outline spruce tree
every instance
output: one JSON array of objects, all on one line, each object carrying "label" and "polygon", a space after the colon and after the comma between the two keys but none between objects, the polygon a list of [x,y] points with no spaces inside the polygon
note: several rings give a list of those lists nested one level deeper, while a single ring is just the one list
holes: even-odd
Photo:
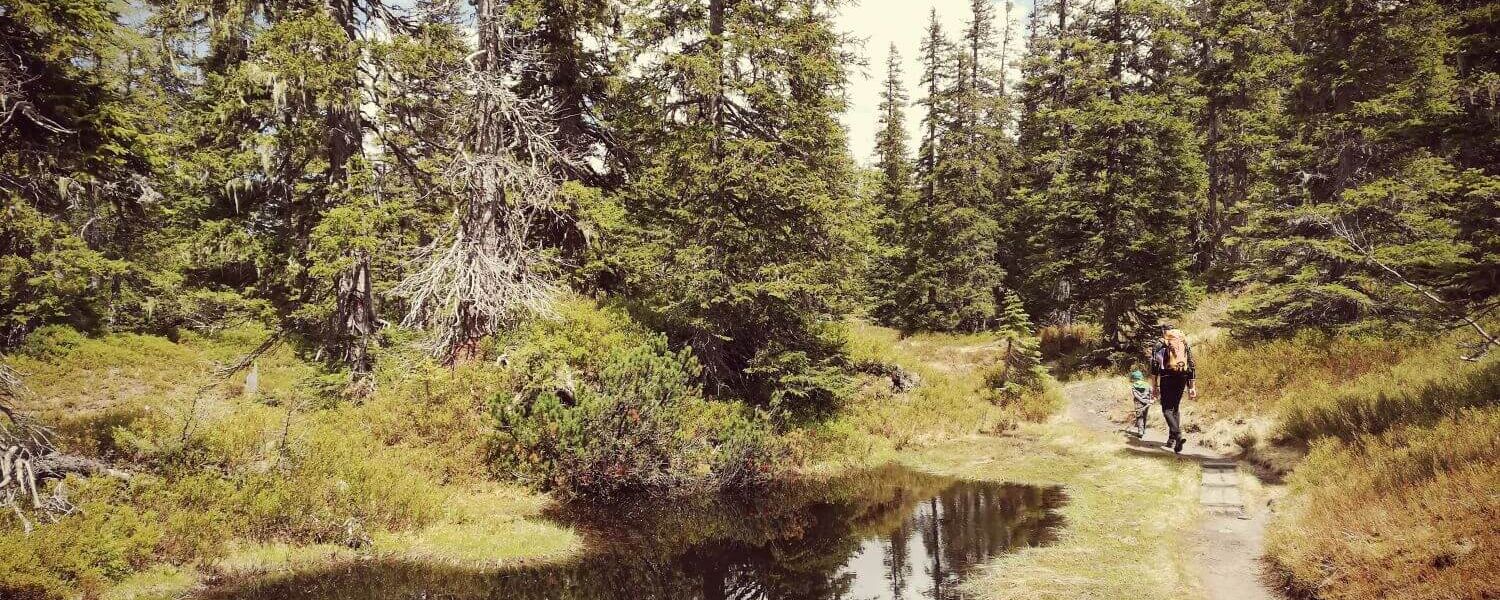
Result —
[{"label": "spruce tree", "polygon": [[61,322],[86,332],[146,331],[171,335],[182,321],[176,307],[187,302],[169,234],[162,228],[174,220],[168,180],[178,166],[169,149],[176,137],[170,126],[179,116],[172,105],[171,65],[157,51],[153,28],[130,13],[132,6],[91,0],[19,0],[0,6],[0,350],[21,342],[34,328]]},{"label": "spruce tree", "polygon": [[923,69],[919,80],[925,92],[917,104],[926,110],[922,122],[922,137],[919,144],[915,175],[920,189],[920,202],[927,206],[934,202],[936,175],[939,165],[940,138],[945,132],[948,102],[947,97],[951,79],[955,77],[956,66],[951,63],[955,50],[943,31],[935,8],[930,11],[928,26],[920,47],[920,54]]},{"label": "spruce tree", "polygon": [[1215,287],[1225,285],[1240,261],[1244,250],[1234,243],[1233,231],[1246,223],[1249,202],[1263,205],[1274,192],[1272,167],[1286,127],[1285,103],[1295,58],[1287,43],[1285,4],[1260,0],[1201,0],[1191,8],[1196,19],[1197,82],[1205,103],[1197,124],[1204,139],[1203,149],[1208,178],[1204,205],[1194,220],[1194,271]]},{"label": "spruce tree", "polygon": [[[858,221],[852,166],[837,117],[843,109],[847,47],[832,23],[831,4],[821,1],[730,2],[709,0],[684,10],[679,2],[647,3],[636,42],[651,50],[625,92],[643,102],[615,119],[622,133],[638,141],[635,178],[621,193],[629,225],[619,259],[628,295],[648,321],[660,325],[677,342],[692,346],[714,388],[730,391],[757,402],[803,410],[826,410],[847,384],[841,370],[840,322],[852,307],[855,284],[848,267],[855,262]],[[676,51],[656,52],[668,34]]]},{"label": "spruce tree", "polygon": [[915,197],[912,185],[912,166],[908,148],[905,111],[909,102],[903,78],[899,52],[893,42],[888,53],[885,79],[882,86],[876,146],[876,168],[878,180],[877,202],[881,210],[881,218],[874,232],[881,243],[881,253],[873,266],[871,290],[874,296],[872,314],[879,322],[896,323],[907,300],[903,294],[911,253],[909,246],[912,210]]},{"label": "spruce tree", "polygon": [[907,255],[902,267],[904,280],[893,303],[899,308],[890,322],[908,330],[977,331],[993,326],[1004,273],[997,264],[999,231],[995,222],[994,207],[1001,188],[1000,156],[1004,153],[1003,106],[998,100],[997,74],[991,60],[997,52],[993,8],[986,2],[977,2],[961,45],[948,42],[933,12],[923,47],[925,96],[922,103],[927,110],[917,172],[920,189],[918,201],[907,213],[903,236]]},{"label": "spruce tree", "polygon": [[1494,122],[1465,134],[1457,134],[1466,119],[1458,90],[1463,80],[1455,57],[1464,16],[1433,0],[1384,7],[1378,3],[1304,0],[1292,4],[1292,39],[1305,40],[1293,78],[1297,83],[1289,97],[1290,135],[1279,158],[1274,199],[1257,207],[1243,233],[1252,256],[1240,277],[1254,292],[1232,311],[1232,324],[1241,335],[1278,335],[1304,327],[1389,329],[1392,324],[1418,327],[1471,326],[1489,346],[1494,338],[1468,316],[1473,297],[1462,291],[1464,279],[1494,263],[1470,244],[1481,241],[1460,211],[1492,214],[1496,176],[1481,169],[1485,159],[1466,165],[1473,156],[1450,145],[1456,134],[1493,138]]},{"label": "spruce tree", "polygon": [[[1027,284],[1040,295],[1040,305],[1062,315],[1084,314],[1099,319],[1110,347],[1128,349],[1145,324],[1162,312],[1185,305],[1188,260],[1187,229],[1189,213],[1202,192],[1204,172],[1193,129],[1182,12],[1166,2],[1116,2],[1090,13],[1075,14],[1059,1],[1054,41],[1036,48],[1054,55],[1034,62],[1027,76],[1028,110],[1022,152],[1032,163],[1025,200],[1038,221]],[[1089,27],[1075,33],[1068,28],[1069,17],[1077,17]]]}]

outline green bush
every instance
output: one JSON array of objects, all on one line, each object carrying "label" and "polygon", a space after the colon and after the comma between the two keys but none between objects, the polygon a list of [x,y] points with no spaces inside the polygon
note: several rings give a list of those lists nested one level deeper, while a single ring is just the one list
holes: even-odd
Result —
[{"label": "green bush", "polygon": [[492,404],[497,428],[495,459],[502,469],[530,483],[572,495],[602,497],[638,490],[684,490],[748,484],[770,477],[777,455],[767,423],[741,406],[704,399],[698,382],[702,370],[689,350],[670,350],[664,336],[644,333],[619,311],[574,304],[565,307],[561,319],[536,322],[512,340],[514,386],[496,395]]},{"label": "green bush", "polygon": [[74,500],[80,509],[54,523],[39,524],[29,536],[21,531],[21,525],[9,511],[0,516],[0,596],[7,598],[50,598],[71,596],[81,591],[99,593],[111,582],[149,563],[167,533],[157,519],[158,513],[122,502],[129,492],[115,482],[69,480],[74,486]]}]

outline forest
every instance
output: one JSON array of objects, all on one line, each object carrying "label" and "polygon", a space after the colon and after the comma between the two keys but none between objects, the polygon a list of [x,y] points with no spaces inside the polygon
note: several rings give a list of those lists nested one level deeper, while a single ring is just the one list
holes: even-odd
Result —
[{"label": "forest", "polygon": [[[1034,5],[972,0],[961,29],[913,22],[914,47],[869,48],[836,22],[844,0],[0,0],[0,501],[0,590],[24,598],[118,597],[145,575],[186,589],[263,572],[244,557],[305,547],[440,554],[433,540],[462,538],[486,557],[577,552],[571,535],[536,524],[531,539],[496,524],[539,523],[540,494],[585,500],[754,488],[862,456],[937,461],[945,438],[1057,431],[1065,383],[1138,369],[1165,321],[1192,329],[1207,397],[1188,414],[1284,494],[1267,532],[1266,557],[1284,592],[1315,598],[1480,598],[1500,591],[1500,472],[1500,331],[1500,4],[1478,0],[1039,0]],[[1410,548],[1329,544],[1387,489],[1404,489],[1383,532],[1432,531]],[[882,82],[873,164],[861,165],[842,122],[853,77]],[[904,74],[902,56],[918,56],[921,72]]]}]

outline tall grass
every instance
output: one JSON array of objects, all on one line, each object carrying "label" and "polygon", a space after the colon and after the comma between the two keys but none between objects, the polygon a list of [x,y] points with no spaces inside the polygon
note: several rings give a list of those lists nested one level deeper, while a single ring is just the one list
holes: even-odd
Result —
[{"label": "tall grass", "polygon": [[1044,361],[1048,363],[1054,376],[1066,380],[1099,367],[1092,360],[1103,346],[1101,331],[1098,325],[1087,323],[1076,323],[1065,325],[1049,325],[1038,330],[1039,346]]},{"label": "tall grass", "polygon": [[1290,479],[1291,493],[1269,527],[1266,552],[1295,591],[1327,600],[1424,599],[1486,598],[1500,589],[1500,469],[1500,407],[1460,410],[1429,427],[1401,424],[1350,444],[1331,437],[1318,442]]},{"label": "tall grass", "polygon": [[1200,420],[1258,417],[1271,421],[1271,440],[1311,446],[1289,478],[1290,489],[1268,531],[1266,554],[1290,588],[1303,596],[1332,600],[1372,600],[1382,598],[1479,598],[1500,588],[1500,503],[1494,491],[1500,487],[1500,356],[1477,363],[1462,362],[1454,348],[1458,334],[1433,338],[1371,338],[1304,333],[1291,339],[1249,343],[1223,338],[1196,348],[1202,398],[1196,406]]},{"label": "tall grass", "polygon": [[1449,355],[1417,353],[1388,371],[1371,373],[1350,382],[1343,387],[1287,402],[1282,411],[1279,426],[1280,436],[1297,439],[1312,439],[1323,436],[1336,436],[1350,441],[1363,434],[1378,434],[1401,425],[1426,425],[1444,418],[1454,417],[1467,408],[1500,404],[1500,358],[1493,357],[1480,364],[1460,363]]},{"label": "tall grass", "polygon": [[1226,337],[1193,347],[1201,398],[1192,405],[1205,420],[1256,415],[1272,416],[1281,414],[1285,408],[1319,402],[1349,382],[1367,374],[1385,372],[1409,356],[1422,352],[1423,347],[1408,340],[1338,337],[1312,332],[1305,332],[1289,339],[1250,343]]}]

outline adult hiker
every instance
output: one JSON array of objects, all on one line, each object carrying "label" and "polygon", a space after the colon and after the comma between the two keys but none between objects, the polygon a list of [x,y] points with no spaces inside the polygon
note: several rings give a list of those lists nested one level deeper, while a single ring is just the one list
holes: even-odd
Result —
[{"label": "adult hiker", "polygon": [[1168,424],[1169,436],[1164,446],[1179,454],[1187,441],[1182,437],[1179,406],[1185,390],[1193,400],[1197,397],[1195,378],[1195,367],[1190,347],[1184,333],[1170,324],[1162,324],[1163,334],[1152,349],[1150,362],[1152,393],[1161,403],[1163,415]]}]

